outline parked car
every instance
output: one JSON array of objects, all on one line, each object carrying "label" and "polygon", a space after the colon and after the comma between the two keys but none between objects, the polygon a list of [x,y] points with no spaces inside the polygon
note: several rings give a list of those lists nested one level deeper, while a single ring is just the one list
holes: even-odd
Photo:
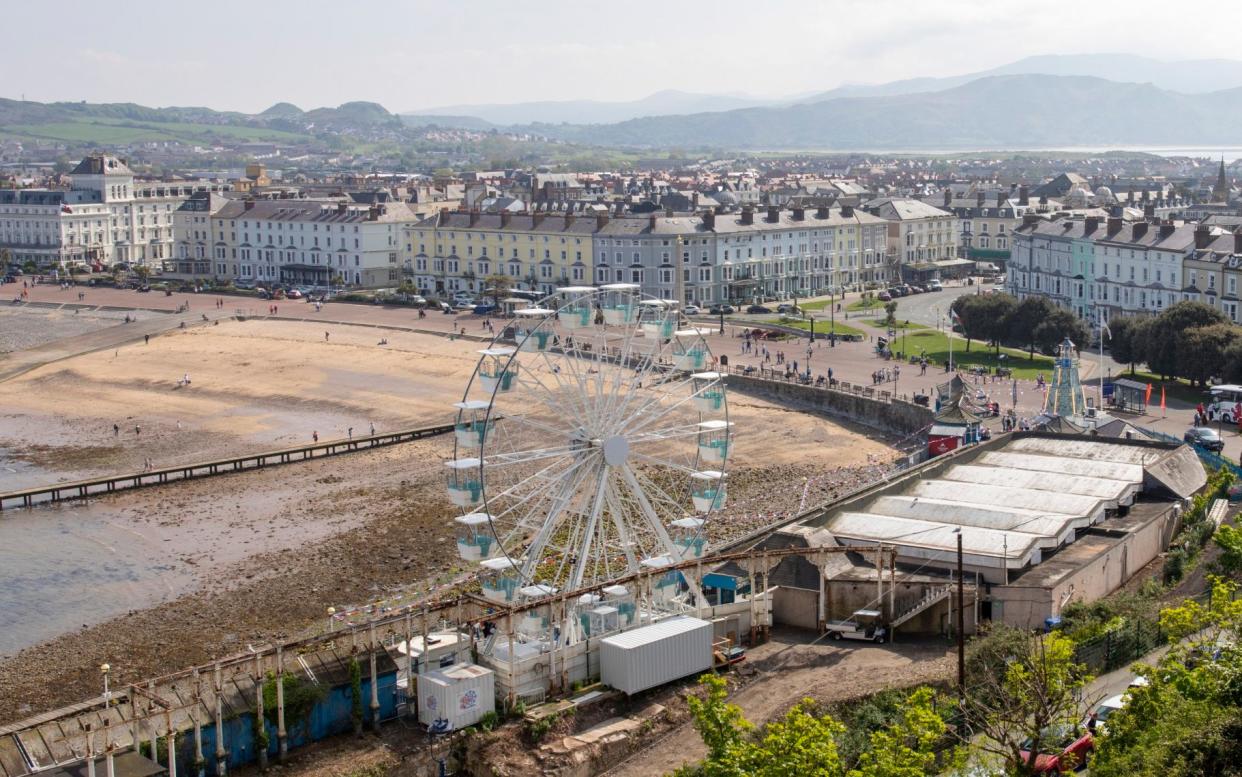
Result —
[{"label": "parked car", "polygon": [[937,279],[933,279],[928,282],[926,287],[928,292],[938,292],[943,290],[943,287],[941,281]]},{"label": "parked car", "polygon": [[457,300],[454,306],[456,310],[472,310],[475,306],[474,300],[465,299]]},{"label": "parked car", "polygon": [[690,304],[691,305],[686,305],[682,308],[682,312],[688,316],[698,315],[701,313],[701,309],[698,306]]},{"label": "parked car", "polygon": [[473,307],[473,313],[477,315],[488,315],[496,312],[498,309],[496,305],[488,303],[489,304],[478,304]]},{"label": "parked car", "polygon": [[300,299],[304,296],[302,292],[297,289],[291,289],[286,292],[286,297],[290,299]]},{"label": "parked car", "polygon": [[777,306],[777,312],[783,314],[796,314],[798,311],[798,307],[791,303],[783,303]]},{"label": "parked car", "polygon": [[883,614],[876,610],[858,610],[847,620],[835,620],[827,623],[825,629],[832,639],[839,641],[845,639],[872,641],[878,643],[884,643],[887,631],[881,619]]},{"label": "parked car", "polygon": [[[1106,733],[1107,729],[1107,721],[1110,716],[1125,705],[1128,698],[1125,694],[1121,694],[1105,699],[1099,704],[1094,711],[1096,720],[1096,727],[1095,731],[1098,733]],[[1089,725],[1090,721],[1089,719],[1086,725]]]},{"label": "parked car", "polygon": [[712,306],[709,311],[709,314],[714,315],[727,315],[735,313],[736,309],[732,305],[726,304]]},{"label": "parked car", "polygon": [[[1056,725],[1044,730],[1041,734],[1040,752],[1036,755],[1034,770],[1036,774],[1057,774],[1079,768],[1086,763],[1087,754],[1093,749],[1093,739],[1091,733],[1075,725]],[[1025,759],[1029,758],[1033,742],[1028,740],[1022,744],[1021,756]]]},{"label": "parked car", "polygon": [[893,297],[888,291],[880,291],[876,296],[877,300],[884,302],[892,301]]},{"label": "parked car", "polygon": [[762,305],[751,305],[746,308],[746,312],[750,314],[768,314],[772,313],[772,310]]},{"label": "parked car", "polygon": [[1184,441],[1192,445],[1214,452],[1219,452],[1223,450],[1224,444],[1223,440],[1215,430],[1208,427],[1195,427],[1185,431],[1183,437]]},{"label": "parked car", "polygon": [[920,294],[925,293],[926,289],[921,286],[916,284],[912,284],[909,288],[913,294]]}]

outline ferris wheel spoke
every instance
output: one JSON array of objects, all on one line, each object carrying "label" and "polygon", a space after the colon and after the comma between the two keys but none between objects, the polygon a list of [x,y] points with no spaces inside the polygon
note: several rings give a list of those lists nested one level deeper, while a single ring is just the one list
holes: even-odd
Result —
[{"label": "ferris wheel spoke", "polygon": [[[634,369],[634,375],[631,381],[631,386],[635,389],[641,388],[652,374],[654,369],[658,362],[657,357],[662,352],[662,348],[652,350],[639,365],[637,368],[632,368],[626,361],[618,365],[618,375],[623,370]],[[619,396],[611,409],[611,421],[616,422],[623,418],[626,410],[640,394],[636,390],[632,390],[624,396]]]},{"label": "ferris wheel spoke", "polygon": [[[632,433],[639,432],[681,408],[687,403],[692,401],[699,395],[700,391],[694,391],[670,403],[661,405],[660,399],[667,399],[675,395],[671,392],[666,392],[660,397],[654,398],[636,409],[630,415],[631,422],[626,427]],[[680,381],[676,386],[684,386],[687,381]]]},{"label": "ferris wheel spoke", "polygon": [[517,452],[492,454],[483,458],[483,466],[502,466],[516,464],[521,464],[545,460],[550,458],[565,457],[571,455],[576,449],[570,445]]},{"label": "ferris wheel spoke", "polygon": [[570,432],[570,427],[557,427],[542,421],[536,421],[527,414],[521,413],[506,413],[502,419],[506,422],[513,421],[536,430],[544,432],[553,436],[559,439],[564,439]]},{"label": "ferris wheel spoke", "polygon": [[592,555],[592,545],[598,540],[595,536],[600,515],[605,505],[605,498],[609,477],[609,467],[606,463],[601,469],[589,517],[583,531],[583,542],[569,584],[570,591],[580,587],[588,563]]},{"label": "ferris wheel spoke", "polygon": [[573,478],[564,482],[553,501],[546,517],[530,544],[528,552],[529,557],[528,562],[537,564],[543,549],[551,538],[556,529],[561,523],[560,519],[562,515],[572,502],[582,484],[598,471],[598,462],[596,466],[586,467]]},{"label": "ferris wheel spoke", "polygon": [[544,383],[539,376],[528,371],[521,371],[516,374],[519,387],[530,389],[524,396],[532,397],[538,401],[552,413],[554,417],[562,416],[567,413],[573,416],[574,420],[581,424],[586,417],[583,413],[584,408],[571,401],[567,401],[565,397],[573,392],[563,391],[559,387],[555,390]]},{"label": "ferris wheel spoke", "polygon": [[688,424],[656,430],[648,431],[636,434],[627,434],[626,438],[632,446],[651,441],[660,441],[684,437],[696,436],[702,431],[697,422],[692,424]]},{"label": "ferris wheel spoke", "polygon": [[673,462],[669,460],[631,451],[630,456],[646,463],[677,470],[689,474],[696,471],[694,467]]},{"label": "ferris wheel spoke", "polygon": [[646,520],[648,527],[654,534],[657,539],[657,545],[671,554],[675,554],[675,548],[665,526],[661,521],[651,504],[633,469],[627,465],[623,465],[622,470],[624,478],[632,490],[632,494],[638,503],[641,513]]},{"label": "ferris wheel spoke", "polygon": [[[488,495],[487,490],[487,478],[485,469],[483,494],[486,501],[497,500],[508,498],[530,484],[550,477],[549,473],[565,462],[555,461],[531,474],[516,483],[504,488],[496,494]],[[573,463],[570,467],[571,471],[577,463]]]},{"label": "ferris wheel spoke", "polygon": [[[558,363],[552,361],[548,351],[541,352],[542,359],[547,368],[547,372],[551,373],[558,387],[558,394],[564,393],[581,401],[580,393],[574,389],[579,388],[576,379],[574,383],[567,383],[562,380],[562,372]],[[578,419],[580,423],[585,419],[585,402],[581,407],[583,412],[579,414]]]},{"label": "ferris wheel spoke", "polygon": [[619,544],[626,558],[628,569],[638,569],[638,560],[635,556],[634,549],[635,545],[631,535],[630,529],[620,505],[620,500],[616,492],[616,484],[610,481],[607,497],[610,508],[609,515],[617,532]]}]

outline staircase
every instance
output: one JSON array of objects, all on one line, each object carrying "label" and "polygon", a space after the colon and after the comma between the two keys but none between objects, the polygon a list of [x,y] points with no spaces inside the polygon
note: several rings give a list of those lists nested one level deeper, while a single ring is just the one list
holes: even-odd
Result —
[{"label": "staircase", "polygon": [[931,590],[915,605],[894,618],[889,625],[890,630],[895,629],[931,607],[949,598],[953,589],[953,585],[949,584]]}]

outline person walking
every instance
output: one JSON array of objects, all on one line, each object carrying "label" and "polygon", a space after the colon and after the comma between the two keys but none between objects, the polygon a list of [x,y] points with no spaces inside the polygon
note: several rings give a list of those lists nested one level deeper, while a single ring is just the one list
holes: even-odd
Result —
[{"label": "person walking", "polygon": [[150,334],[144,334],[144,345],[149,345]]},{"label": "person walking", "polygon": [[135,424],[135,435],[140,437],[141,433],[141,429],[140,425]]},{"label": "person walking", "polygon": [[325,342],[328,342],[330,338],[330,336],[329,332],[325,331]]},{"label": "person walking", "polygon": [[352,426],[347,428],[347,433],[348,439],[352,440],[352,434],[353,428]]},{"label": "person walking", "polygon": [[317,430],[314,430],[312,433],[313,442],[317,444],[319,440],[319,436]]},{"label": "person walking", "polygon": [[114,423],[113,427],[114,433],[114,437],[119,437],[119,435],[120,429],[119,424]]},{"label": "person walking", "polygon": [[376,431],[374,422],[370,422],[370,435],[375,437]]}]

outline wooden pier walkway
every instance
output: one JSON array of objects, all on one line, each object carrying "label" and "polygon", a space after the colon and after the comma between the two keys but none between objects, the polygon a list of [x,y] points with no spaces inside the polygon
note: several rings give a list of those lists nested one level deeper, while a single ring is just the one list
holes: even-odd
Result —
[{"label": "wooden pier walkway", "polygon": [[0,511],[17,507],[30,507],[36,504],[83,498],[178,481],[256,469],[399,444],[450,433],[455,427],[452,423],[345,439],[340,439],[283,449],[255,453],[231,458],[187,464],[140,472],[41,486],[10,492],[0,492]]}]

